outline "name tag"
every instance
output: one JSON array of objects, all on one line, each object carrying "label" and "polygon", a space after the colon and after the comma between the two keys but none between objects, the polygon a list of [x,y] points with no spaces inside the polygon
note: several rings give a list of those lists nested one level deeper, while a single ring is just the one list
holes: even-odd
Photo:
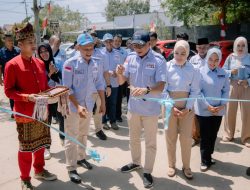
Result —
[{"label": "name tag", "polygon": [[147,63],[146,68],[149,69],[154,69],[155,68],[155,64]]},{"label": "name tag", "polygon": [[225,75],[217,75],[219,79],[220,78],[225,78]]},{"label": "name tag", "polygon": [[84,74],[84,71],[82,70],[75,70],[74,74]]}]

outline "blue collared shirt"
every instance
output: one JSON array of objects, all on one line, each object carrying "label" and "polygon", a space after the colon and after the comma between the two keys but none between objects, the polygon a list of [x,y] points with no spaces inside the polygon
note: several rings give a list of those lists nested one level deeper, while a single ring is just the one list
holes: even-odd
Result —
[{"label": "blue collared shirt", "polygon": [[114,48],[119,51],[122,57],[122,62],[124,63],[128,55],[128,53],[124,48],[120,47],[121,48]]},{"label": "blue collared shirt", "polygon": [[[245,55],[244,57],[240,58],[235,57],[233,54],[230,54],[227,58],[223,67],[228,74],[231,80],[247,80],[248,82],[249,85],[250,83],[250,54]],[[234,69],[238,69],[238,74],[234,75],[235,74],[231,74],[231,71]],[[241,68],[242,67],[244,68]]]},{"label": "blue collared shirt", "polygon": [[[213,72],[211,69],[210,70],[206,64],[200,71],[201,75],[201,83],[200,81],[201,95],[203,97],[210,97],[223,98],[228,99],[229,97],[229,92],[230,90],[229,79],[228,75],[223,68],[216,68]],[[195,109],[195,114],[196,114],[200,116],[212,116],[211,112],[207,110],[209,105],[216,107],[222,105],[226,105],[228,101],[210,100],[197,100],[194,107]],[[217,116],[221,116],[225,114],[225,108],[219,112]]]},{"label": "blue collared shirt", "polygon": [[[166,82],[166,63],[164,58],[160,55],[154,52],[150,49],[146,56],[142,58],[138,56],[135,52],[130,53],[127,58],[124,64],[125,70],[124,74],[126,78],[127,77],[129,82],[131,86],[143,88],[155,86],[158,82]],[[128,105],[128,109],[130,112],[139,114],[145,116],[156,116],[160,114],[160,104],[156,102],[150,101],[145,101],[141,99],[137,99],[130,97]],[[155,95],[149,94],[144,97],[158,98],[162,95]]]},{"label": "blue collared shirt", "polygon": [[206,59],[205,58],[201,58],[199,54],[195,54],[197,55],[192,56],[189,61],[194,67],[194,68],[198,68],[199,69],[203,67],[203,65],[204,67],[206,63]]},{"label": "blue collared shirt", "polygon": [[[200,89],[199,85],[200,79],[200,74],[198,70],[194,68],[192,64],[187,61],[183,66],[178,65],[176,64],[174,59],[170,60],[172,61],[167,62],[167,67],[166,71],[167,75],[167,80],[164,91],[164,94],[166,94],[166,97],[169,97],[168,93],[171,92],[188,92],[189,94],[189,98],[195,98],[199,96],[200,94]],[[191,99],[187,101],[186,106],[187,109],[192,109],[194,102],[195,101]]]},{"label": "blue collared shirt", "polygon": [[66,59],[66,52],[64,50],[60,49],[59,48],[59,52],[54,55],[55,66],[62,72],[64,63],[65,63]]},{"label": "blue collared shirt", "polygon": [[9,61],[13,58],[20,54],[20,50],[19,48],[14,46],[12,50],[11,51],[9,50],[5,47],[1,48],[0,51],[0,64],[2,67],[2,72],[4,75],[4,69],[7,62]]},{"label": "blue collared shirt", "polygon": [[[105,56],[105,64],[104,62],[105,66],[107,63],[108,67],[108,70],[111,71],[115,72],[116,70],[117,65],[122,64],[124,63],[123,58],[120,52],[117,50],[113,48],[111,52],[107,51],[107,49],[105,48],[103,48],[103,52]],[[114,87],[114,88],[119,86],[117,79],[117,77],[110,77],[111,86]]]},{"label": "blue collared shirt", "polygon": [[[74,95],[80,105],[86,107],[89,112],[93,110],[94,104],[94,102],[92,96],[97,90],[104,90],[104,82],[102,76],[101,78],[102,74],[99,71],[98,60],[92,58],[89,63],[89,64],[84,60],[80,54],[77,56],[75,56],[65,62],[63,70],[63,85],[68,87],[70,90],[70,95]],[[70,108],[72,112],[77,112],[77,110],[75,106],[70,101]]]}]

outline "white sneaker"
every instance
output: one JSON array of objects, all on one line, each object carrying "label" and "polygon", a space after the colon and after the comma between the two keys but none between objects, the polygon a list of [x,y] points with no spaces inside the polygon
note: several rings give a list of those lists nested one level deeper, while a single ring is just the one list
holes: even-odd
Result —
[{"label": "white sneaker", "polygon": [[45,148],[44,157],[45,160],[47,160],[51,159],[51,155],[50,150]]},{"label": "white sneaker", "polygon": [[61,145],[62,146],[66,145],[65,144],[65,140],[64,139],[60,139]]}]

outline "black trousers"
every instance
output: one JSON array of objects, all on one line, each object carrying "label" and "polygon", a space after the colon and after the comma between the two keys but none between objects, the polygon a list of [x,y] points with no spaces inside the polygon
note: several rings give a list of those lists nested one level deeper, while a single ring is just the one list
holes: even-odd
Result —
[{"label": "black trousers", "polygon": [[13,99],[9,99],[11,109],[13,112],[14,104],[14,100]]},{"label": "black trousers", "polygon": [[126,97],[127,95],[127,89],[128,85],[127,82],[125,83],[124,84],[119,86],[118,89],[117,101],[116,108],[116,119],[120,119],[122,115],[122,103],[123,97]]},{"label": "black trousers", "polygon": [[[64,118],[61,113],[57,111],[58,104],[56,102],[55,104],[51,104],[49,105],[49,109],[48,124],[51,125],[52,119],[52,117],[56,117],[59,123],[59,130],[62,132],[64,132]],[[59,134],[60,139],[64,140],[66,138],[63,135]]]},{"label": "black trousers", "polygon": [[216,140],[219,129],[221,124],[222,118],[222,116],[206,116],[208,117],[201,116],[197,116],[200,128],[200,138],[201,136],[200,146],[201,162],[206,165],[209,166],[211,165],[211,155],[213,154]]}]

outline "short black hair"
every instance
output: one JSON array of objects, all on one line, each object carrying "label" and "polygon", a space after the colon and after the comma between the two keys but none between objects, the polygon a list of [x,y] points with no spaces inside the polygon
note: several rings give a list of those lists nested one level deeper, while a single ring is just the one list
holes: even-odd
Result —
[{"label": "short black hair", "polygon": [[115,34],[114,38],[117,37],[121,39],[122,41],[123,36],[120,34]]},{"label": "short black hair", "polygon": [[155,32],[151,32],[149,33],[150,37],[153,37],[157,39],[158,37],[157,33]]},{"label": "short black hair", "polygon": [[189,39],[189,38],[188,34],[184,33],[179,33],[181,34],[177,34],[177,38],[182,38],[184,40],[188,41]]},{"label": "short black hair", "polygon": [[96,37],[97,37],[97,33],[95,31],[91,31],[90,34],[91,36]]}]

